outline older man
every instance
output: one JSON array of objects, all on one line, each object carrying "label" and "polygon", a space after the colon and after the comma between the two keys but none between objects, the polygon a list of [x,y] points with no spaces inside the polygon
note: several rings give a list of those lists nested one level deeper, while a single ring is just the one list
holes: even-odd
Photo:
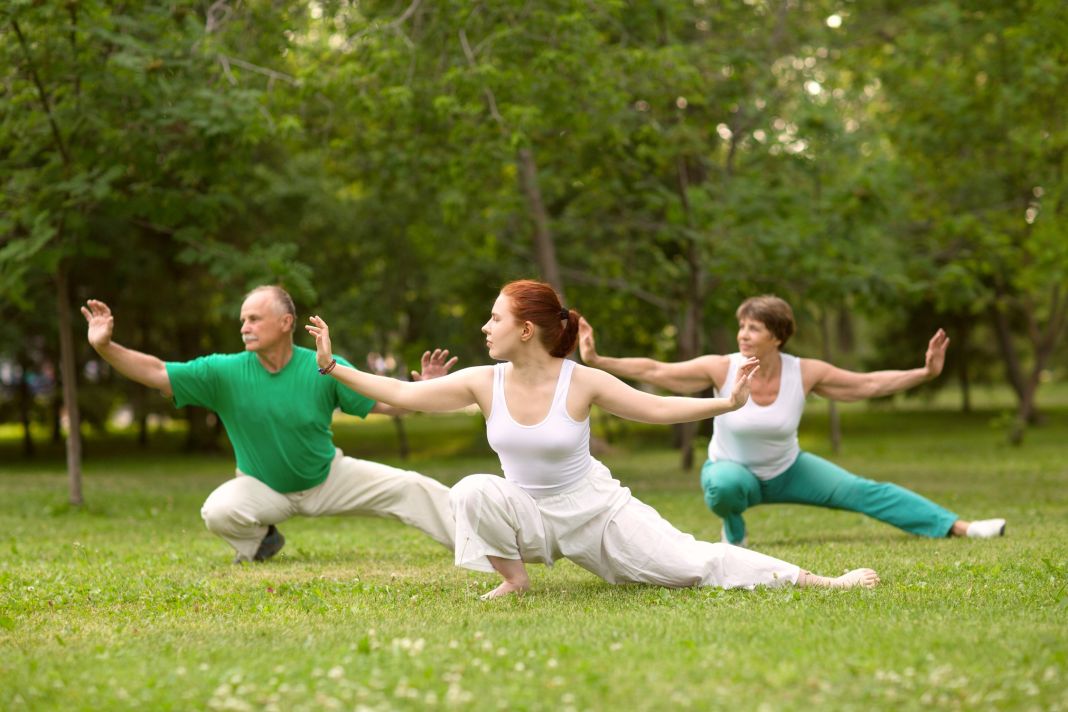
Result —
[{"label": "older man", "polygon": [[[394,518],[419,529],[444,546],[453,547],[454,527],[447,487],[421,474],[343,455],[332,443],[331,420],[335,409],[364,418],[369,413],[399,414],[397,410],[363,396],[320,374],[314,351],[292,343],[297,311],[289,294],[279,286],[260,286],[248,293],[241,307],[240,316],[244,353],[207,355],[187,362],[165,362],[154,356],[126,348],[111,340],[115,321],[107,304],[91,299],[81,310],[88,323],[88,340],[101,357],[123,375],[173,398],[176,406],[197,405],[216,411],[224,424],[236,454],[236,476],[213,490],[200,511],[209,530],[225,539],[237,552],[235,562],[266,560],[277,553],[286,541],[275,525],[295,515],[362,514]],[[446,361],[449,352],[424,353],[420,380],[446,374],[457,359]]]}]

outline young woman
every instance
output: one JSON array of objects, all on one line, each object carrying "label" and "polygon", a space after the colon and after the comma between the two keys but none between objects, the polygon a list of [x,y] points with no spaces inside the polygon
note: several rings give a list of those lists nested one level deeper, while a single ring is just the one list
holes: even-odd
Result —
[{"label": "young woman", "polygon": [[800,358],[781,352],[795,328],[792,310],[783,299],[768,295],[748,299],[737,309],[739,353],[728,355],[709,355],[674,364],[646,358],[612,358],[597,354],[592,327],[583,319],[580,324],[580,352],[585,363],[616,375],[645,382],[677,393],[696,393],[713,386],[720,391],[730,387],[741,372],[740,365],[755,357],[760,363],[760,371],[751,380],[752,399],[741,409],[715,418],[714,433],[700,478],[707,506],[724,521],[722,540],[745,546],[748,539],[742,514],[747,508],[765,503],[798,503],[859,512],[912,533],[929,537],[962,536],[989,538],[1004,534],[1005,519],[967,521],[925,498],[899,486],[860,478],[829,462],[799,449],[797,431],[807,394],[814,393],[833,400],[850,401],[893,394],[937,377],[941,373],[949,338],[941,329],[930,339],[923,368],[857,373],[844,370],[820,360]]},{"label": "young woman", "polygon": [[407,383],[368,374],[337,364],[332,357],[328,325],[317,315],[306,328],[315,336],[320,370],[365,395],[407,410],[450,411],[476,403],[486,417],[488,441],[500,458],[504,477],[472,474],[452,488],[451,499],[456,521],[456,565],[476,570],[498,572],[504,581],[484,598],[524,592],[530,585],[525,563],[550,563],[563,556],[611,583],[637,582],[676,587],[700,585],[749,588],[790,584],[836,588],[874,587],[880,579],[871,569],[857,569],[836,578],[816,576],[784,561],[738,547],[699,541],[677,530],[650,507],[635,499],[589,452],[589,412],[594,404],[618,416],[647,423],[675,423],[705,418],[739,409],[749,397],[749,383],[759,364],[755,359],[742,360],[729,398],[659,397],[633,389],[607,373],[565,359],[576,345],[580,314],[562,307],[554,289],[541,282],[522,280],[504,286],[483,329],[490,356],[501,364],[469,368],[432,381]]}]

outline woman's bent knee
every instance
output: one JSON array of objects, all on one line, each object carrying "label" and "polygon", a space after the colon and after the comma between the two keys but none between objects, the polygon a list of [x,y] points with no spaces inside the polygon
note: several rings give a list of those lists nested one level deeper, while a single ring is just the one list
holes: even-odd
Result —
[{"label": "woman's bent knee", "polygon": [[754,476],[742,467],[731,463],[707,463],[702,470],[701,482],[706,504],[710,509],[718,514],[742,512],[748,507],[748,494]]},{"label": "woman's bent knee", "polygon": [[465,477],[451,487],[449,497],[454,508],[468,502],[482,498],[490,491],[496,488],[501,478],[495,475],[483,474],[476,474]]}]

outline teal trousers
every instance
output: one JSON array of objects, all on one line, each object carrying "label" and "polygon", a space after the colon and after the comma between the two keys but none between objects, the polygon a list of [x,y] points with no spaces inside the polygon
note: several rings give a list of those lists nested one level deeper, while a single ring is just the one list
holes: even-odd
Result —
[{"label": "teal trousers", "polygon": [[730,461],[706,462],[701,471],[701,483],[707,506],[723,520],[728,541],[735,544],[741,543],[746,535],[745,523],[742,515],[748,508],[761,504],[784,503],[804,504],[858,512],[917,535],[929,537],[946,537],[958,516],[933,502],[898,485],[861,478],[826,460],[803,451],[788,469],[770,480],[761,480],[743,465]]}]

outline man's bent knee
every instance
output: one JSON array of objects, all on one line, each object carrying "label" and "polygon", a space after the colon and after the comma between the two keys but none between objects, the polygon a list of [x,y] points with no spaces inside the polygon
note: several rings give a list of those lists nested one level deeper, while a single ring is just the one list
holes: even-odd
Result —
[{"label": "man's bent knee", "polygon": [[233,510],[213,503],[209,500],[202,506],[201,513],[202,518],[208,530],[216,534],[220,534],[227,531],[231,528],[233,520],[232,519]]},{"label": "man's bent knee", "polygon": [[213,502],[210,497],[201,508],[201,515],[208,530],[217,535],[228,535],[251,526],[255,526],[259,523],[252,518],[239,512],[237,508],[222,502]]}]

